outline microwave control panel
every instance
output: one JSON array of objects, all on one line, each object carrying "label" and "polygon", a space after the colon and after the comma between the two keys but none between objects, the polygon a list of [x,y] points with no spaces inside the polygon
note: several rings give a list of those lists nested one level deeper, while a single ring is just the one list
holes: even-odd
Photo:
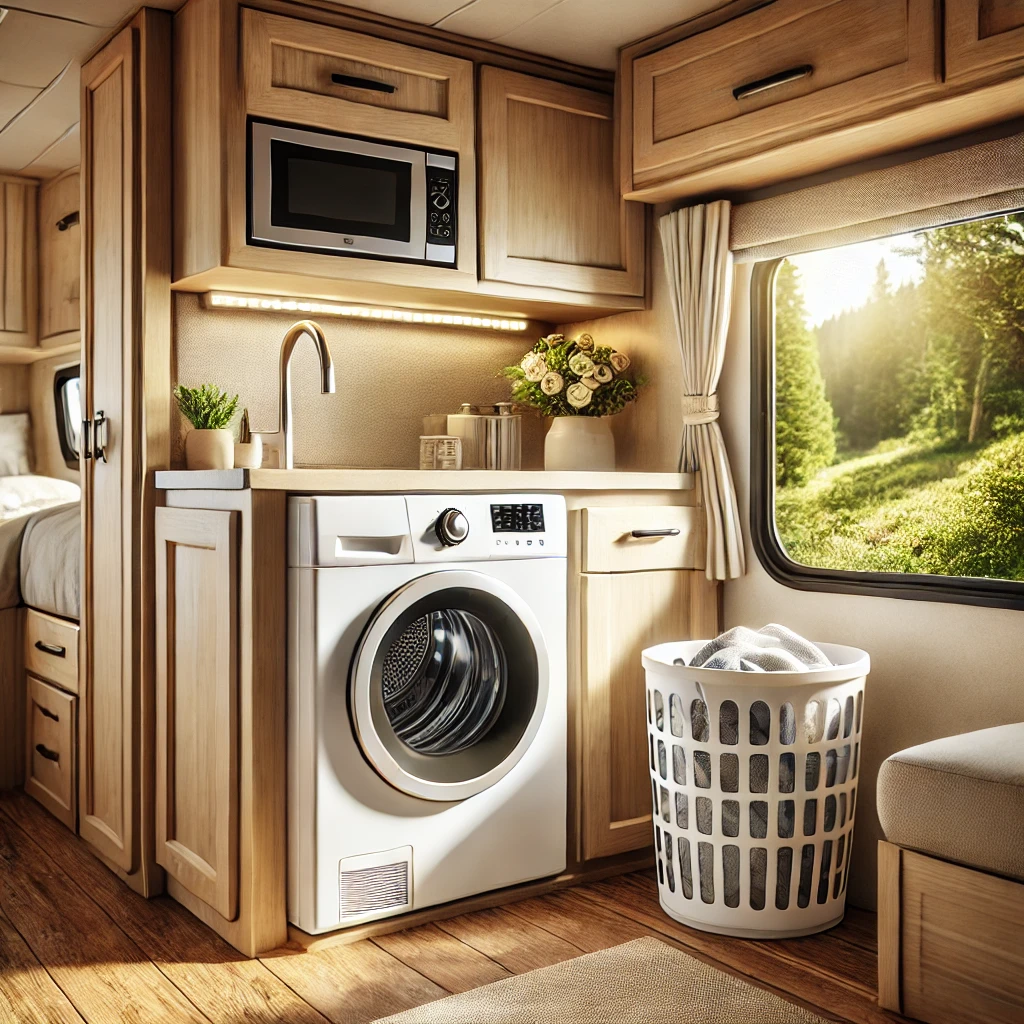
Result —
[{"label": "microwave control panel", "polygon": [[[427,160],[427,242],[431,244],[454,246],[456,238],[456,212],[457,206],[456,173],[454,165],[454,159],[435,156],[429,153]],[[439,166],[441,159],[452,166]],[[434,164],[431,160],[437,160],[439,164]]]}]

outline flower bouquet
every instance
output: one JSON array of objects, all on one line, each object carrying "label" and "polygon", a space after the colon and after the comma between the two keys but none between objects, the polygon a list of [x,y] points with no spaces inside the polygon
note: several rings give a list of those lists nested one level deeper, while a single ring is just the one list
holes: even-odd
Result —
[{"label": "flower bouquet", "polygon": [[614,439],[606,417],[620,412],[635,399],[642,383],[626,375],[631,363],[626,355],[606,346],[598,346],[590,334],[585,333],[570,341],[558,333],[541,338],[517,365],[506,367],[504,373],[511,383],[513,401],[554,419],[545,441],[545,468],[551,470],[614,470]]}]

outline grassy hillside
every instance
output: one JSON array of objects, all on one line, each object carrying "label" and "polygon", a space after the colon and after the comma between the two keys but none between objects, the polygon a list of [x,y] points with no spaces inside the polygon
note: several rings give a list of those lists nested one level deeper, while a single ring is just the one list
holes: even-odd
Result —
[{"label": "grassy hillside", "polygon": [[1024,581],[1024,434],[980,446],[933,442],[916,442],[908,438],[886,441],[870,451],[828,467],[803,486],[778,489],[775,525],[785,550],[798,563],[828,568],[987,577]]}]

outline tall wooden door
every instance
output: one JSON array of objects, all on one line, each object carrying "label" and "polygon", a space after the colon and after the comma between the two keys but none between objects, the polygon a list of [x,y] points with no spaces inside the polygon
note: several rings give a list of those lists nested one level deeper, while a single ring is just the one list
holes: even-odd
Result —
[{"label": "tall wooden door", "polygon": [[152,544],[153,470],[168,465],[170,300],[169,289],[169,126],[170,15],[144,10],[82,69],[83,380],[82,523],[83,536],[79,775],[80,834],[114,866],[132,874],[152,862],[152,838],[146,854],[139,830],[147,760],[152,758],[152,677],[153,673]]}]

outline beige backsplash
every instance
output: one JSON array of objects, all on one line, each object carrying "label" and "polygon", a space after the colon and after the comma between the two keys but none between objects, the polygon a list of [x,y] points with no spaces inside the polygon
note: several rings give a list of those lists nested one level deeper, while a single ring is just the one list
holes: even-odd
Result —
[{"label": "beige backsplash", "polygon": [[[321,322],[335,359],[336,394],[320,394],[315,349],[308,340],[300,340],[292,362],[296,465],[397,468],[417,468],[422,419],[428,413],[456,411],[461,402],[491,403],[508,399],[508,383],[498,375],[502,367],[521,358],[534,339],[551,330],[550,324],[532,323],[527,331],[519,334],[420,325],[406,326],[324,317]],[[194,294],[175,295],[176,382],[191,385],[211,382],[241,397],[256,431],[277,429],[278,367],[281,339],[295,316],[280,313],[206,310]],[[544,422],[524,414],[523,468],[542,468]],[[181,443],[185,424],[177,416],[174,463],[182,466]]]}]

